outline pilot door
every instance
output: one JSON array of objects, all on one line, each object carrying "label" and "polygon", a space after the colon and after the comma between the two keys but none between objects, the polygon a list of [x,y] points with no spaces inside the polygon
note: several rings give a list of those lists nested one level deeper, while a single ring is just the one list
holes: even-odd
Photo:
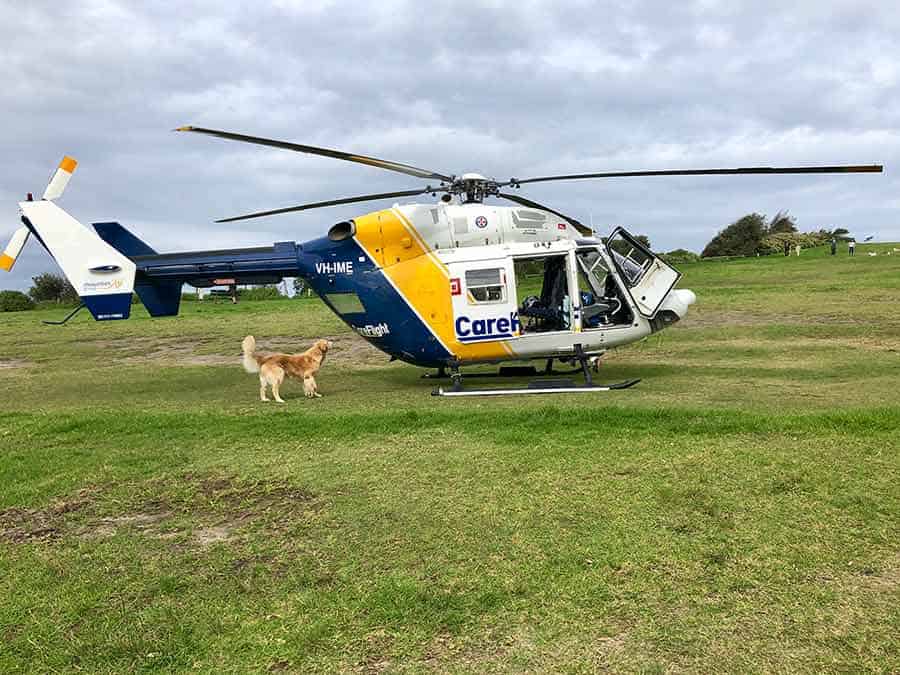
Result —
[{"label": "pilot door", "polygon": [[679,272],[667,264],[623,229],[617,227],[607,240],[607,248],[627,291],[631,296],[639,312],[647,318],[652,318],[667,295],[681,277]]},{"label": "pilot door", "polygon": [[507,257],[502,259],[456,262],[449,265],[451,292],[454,316],[454,327],[456,339],[463,343],[479,343],[511,339],[519,335],[520,327],[516,304],[515,287],[511,262]]}]

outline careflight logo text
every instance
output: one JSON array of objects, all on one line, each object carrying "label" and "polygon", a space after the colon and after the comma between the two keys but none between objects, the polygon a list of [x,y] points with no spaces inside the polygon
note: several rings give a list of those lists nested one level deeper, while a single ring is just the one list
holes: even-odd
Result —
[{"label": "careflight logo text", "polygon": [[473,319],[467,316],[458,316],[455,322],[455,330],[457,338],[460,342],[469,342],[507,339],[516,336],[520,330],[520,323],[517,312],[511,312],[508,317],[497,317]]}]

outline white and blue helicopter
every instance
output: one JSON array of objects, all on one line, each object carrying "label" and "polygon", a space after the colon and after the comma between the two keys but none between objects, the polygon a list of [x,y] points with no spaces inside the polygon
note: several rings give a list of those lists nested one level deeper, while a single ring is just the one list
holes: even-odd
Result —
[{"label": "white and blue helicopter", "polygon": [[[51,254],[80,296],[83,304],[97,321],[128,319],[133,291],[153,318],[178,314],[183,283],[206,288],[225,276],[239,283],[275,283],[286,277],[301,277],[350,328],[394,359],[437,370],[440,377],[450,376],[452,384],[433,393],[448,396],[604,391],[630,387],[637,379],[615,384],[594,384],[589,365],[609,349],[635,342],[682,319],[696,299],[693,291],[675,288],[681,274],[620,227],[602,239],[574,218],[512,192],[523,185],[542,182],[619,177],[760,174],[814,174],[882,171],[881,165],[781,167],[610,172],[548,176],[498,181],[473,173],[450,175],[386,160],[329,149],[197,127],[186,126],[177,130],[356,162],[430,181],[415,189],[350,197],[258,212],[216,221],[229,222],[343,204],[429,195],[439,199],[426,203],[399,204],[332,225],[325,236],[299,244],[290,240],[259,248],[159,253],[117,222],[98,222],[88,228],[56,204],[78,163],[64,157],[40,200],[30,197],[19,203],[22,223],[0,258],[0,267],[9,271],[31,234]],[[586,377],[583,385],[568,379],[537,379],[524,388],[464,389],[460,369],[462,365],[545,360],[544,374],[551,374],[554,360],[569,364]],[[539,374],[533,367],[501,368],[498,375]],[[487,205],[485,198],[505,199],[514,206]]]}]

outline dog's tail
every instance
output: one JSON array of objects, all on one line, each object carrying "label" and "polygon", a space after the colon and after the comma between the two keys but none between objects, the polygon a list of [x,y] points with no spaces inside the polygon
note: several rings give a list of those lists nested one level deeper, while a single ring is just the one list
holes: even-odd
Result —
[{"label": "dog's tail", "polygon": [[251,373],[259,372],[259,365],[255,357],[256,344],[255,339],[252,335],[247,335],[242,342],[243,361],[243,366],[246,372]]}]

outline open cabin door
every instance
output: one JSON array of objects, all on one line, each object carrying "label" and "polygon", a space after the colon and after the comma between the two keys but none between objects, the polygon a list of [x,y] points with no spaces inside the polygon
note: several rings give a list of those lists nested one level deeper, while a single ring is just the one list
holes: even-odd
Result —
[{"label": "open cabin door", "polygon": [[607,240],[606,245],[624,284],[641,314],[648,318],[652,318],[667,295],[681,277],[681,273],[667,264],[623,229],[617,227]]}]

